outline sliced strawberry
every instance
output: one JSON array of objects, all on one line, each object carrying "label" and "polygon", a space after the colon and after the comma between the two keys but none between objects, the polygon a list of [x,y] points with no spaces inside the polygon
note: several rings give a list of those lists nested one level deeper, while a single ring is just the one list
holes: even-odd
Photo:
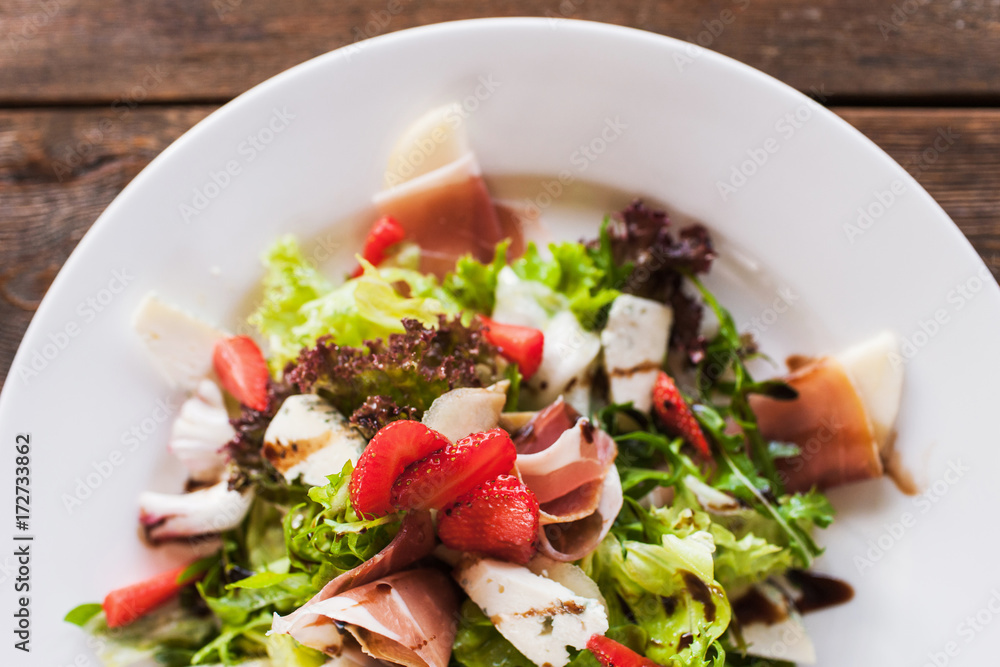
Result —
[{"label": "sliced strawberry", "polygon": [[408,466],[452,444],[444,436],[417,421],[403,420],[389,423],[374,436],[361,455],[353,472],[349,487],[350,496],[355,510],[361,514],[379,516],[395,511],[390,499],[393,484]]},{"label": "sliced strawberry", "polygon": [[183,566],[156,575],[146,580],[110,592],[105,598],[102,606],[104,610],[108,627],[115,628],[130,624],[175,596],[181,589],[197,580],[197,576],[178,583],[180,576],[189,566]]},{"label": "sliced strawberry", "polygon": [[216,343],[213,353],[213,366],[223,388],[242,404],[258,411],[264,411],[268,405],[268,388],[269,374],[266,362],[260,349],[252,339],[246,336],[235,336],[220,340]]},{"label": "sliced strawberry", "polygon": [[602,635],[594,634],[588,641],[586,648],[590,651],[603,667],[660,667],[657,663],[633,651],[619,642]]},{"label": "sliced strawberry", "polygon": [[462,551],[471,552],[524,564],[530,560],[536,551],[535,546],[539,524],[539,506],[535,495],[518,479],[511,475],[501,475],[466,494],[450,505],[446,506],[439,516],[438,534],[445,546]]},{"label": "sliced strawberry", "polygon": [[[375,222],[366,239],[361,257],[376,267],[385,260],[387,252],[390,248],[404,240],[405,232],[403,228],[397,220],[390,216],[383,216]],[[355,269],[351,277],[358,277],[364,272],[360,266]]]},{"label": "sliced strawberry", "polygon": [[525,380],[530,379],[538,369],[542,361],[544,346],[544,335],[542,331],[534,328],[498,323],[484,316],[480,316],[483,325],[485,338],[496,347],[502,356],[509,361],[518,364],[519,371]]},{"label": "sliced strawberry", "polygon": [[392,502],[398,509],[439,509],[486,482],[511,471],[518,453],[509,435],[502,429],[496,428],[489,431],[472,434],[410,465],[396,481],[392,490]]},{"label": "sliced strawberry", "polygon": [[653,391],[653,409],[665,428],[673,434],[684,439],[706,457],[712,457],[709,445],[693,413],[670,376],[661,370],[658,376]]}]

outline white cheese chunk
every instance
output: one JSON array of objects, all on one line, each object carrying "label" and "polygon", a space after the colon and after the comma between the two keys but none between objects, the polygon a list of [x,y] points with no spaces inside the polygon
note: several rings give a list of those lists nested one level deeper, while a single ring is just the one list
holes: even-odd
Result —
[{"label": "white cheese chunk", "polygon": [[869,340],[854,346],[836,356],[851,379],[872,424],[875,438],[880,450],[884,450],[889,443],[899,411],[903,389],[904,367],[899,355],[899,339],[894,333],[884,332]]},{"label": "white cheese chunk", "polygon": [[666,357],[673,314],[670,308],[658,302],[630,295],[624,294],[615,299],[609,311],[607,324],[601,335],[604,354],[604,365],[609,381],[610,396],[613,403],[632,402],[636,409],[648,412],[651,406],[651,395],[659,369]]},{"label": "white cheese chunk", "polygon": [[171,385],[190,391],[212,370],[212,359],[214,347],[217,341],[228,336],[226,332],[218,329],[163,301],[153,294],[148,294],[142,301],[134,314],[132,324],[151,352],[156,365]]},{"label": "white cheese chunk", "polygon": [[365,440],[338,411],[320,397],[312,394],[294,395],[286,399],[265,432],[264,441],[264,456],[290,481],[300,476],[307,485],[319,486],[327,484],[327,476],[341,471],[348,459],[355,463],[367,444]]},{"label": "white cheese chunk", "polygon": [[582,649],[593,634],[604,634],[608,628],[608,618],[603,605],[599,600],[578,595],[566,587],[552,580],[534,573],[526,567],[498,560],[468,558],[459,565],[454,574],[462,588],[493,622],[501,634],[531,661],[540,666],[563,667],[571,660],[566,646]]},{"label": "white cheese chunk", "polygon": [[590,392],[594,367],[601,349],[600,337],[596,334],[585,330],[571,311],[561,311],[554,316],[544,330],[544,345],[542,362],[535,375],[525,387],[525,399],[529,407],[540,408],[549,405],[562,395],[567,403],[582,414],[589,414]]},{"label": "white cheese chunk", "polygon": [[528,567],[534,574],[548,578],[564,586],[578,596],[598,600],[607,611],[607,604],[596,582],[587,575],[582,568],[572,563],[553,560],[539,553],[528,563]]}]

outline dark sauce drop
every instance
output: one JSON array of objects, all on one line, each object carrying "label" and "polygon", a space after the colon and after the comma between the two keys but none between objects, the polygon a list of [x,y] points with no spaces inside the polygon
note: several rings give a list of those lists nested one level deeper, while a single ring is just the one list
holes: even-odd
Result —
[{"label": "dark sauce drop", "polygon": [[741,625],[748,625],[760,623],[768,625],[773,625],[785,620],[787,616],[785,609],[780,605],[775,604],[756,588],[752,589],[733,603],[733,614]]},{"label": "dark sauce drop", "polygon": [[801,592],[794,600],[796,606],[801,613],[807,613],[846,603],[852,599],[854,595],[853,588],[847,583],[841,580],[801,570],[789,570],[786,575],[787,579]]},{"label": "dark sauce drop", "polygon": [[665,613],[668,617],[673,615],[675,612],[678,604],[676,598],[672,597],[661,597],[661,603]]},{"label": "dark sauce drop", "polygon": [[692,573],[686,571],[681,574],[685,584],[692,598],[704,606],[706,622],[713,623],[716,617],[716,606],[708,587],[699,577]]},{"label": "dark sauce drop", "polygon": [[[854,592],[849,584],[837,579],[800,570],[789,570],[785,576],[797,592],[791,601],[795,609],[804,614],[845,603],[852,599]],[[772,625],[785,621],[789,614],[784,604],[777,604],[755,587],[733,603],[733,614],[741,625],[759,624]]]}]

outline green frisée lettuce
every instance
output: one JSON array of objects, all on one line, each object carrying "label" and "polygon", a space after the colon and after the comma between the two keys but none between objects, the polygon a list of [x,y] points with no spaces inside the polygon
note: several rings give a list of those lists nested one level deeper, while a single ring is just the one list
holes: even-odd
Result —
[{"label": "green fris\u00e9e lettuce", "polygon": [[330,335],[338,345],[359,347],[367,341],[404,331],[402,319],[413,319],[430,326],[436,323],[440,314],[457,313],[457,305],[448,292],[441,289],[434,277],[402,267],[376,268],[362,260],[363,275],[336,287],[303,254],[295,237],[287,235],[278,239],[263,257],[266,271],[263,283],[263,299],[249,320],[269,341],[271,371],[278,372],[304,348],[313,346],[320,336]]},{"label": "green fris\u00e9e lettuce", "polygon": [[614,531],[606,537],[597,550],[584,559],[582,567],[598,584],[608,602],[610,626],[638,625],[649,638],[641,653],[667,667],[684,666],[722,665],[725,653],[718,641],[728,627],[731,616],[731,609],[722,586],[714,580],[712,553],[714,548],[711,535],[695,526],[690,515],[663,519],[663,533],[660,543],[620,538]]},{"label": "green fris\u00e9e lettuce", "polygon": [[329,482],[326,486],[310,488],[308,500],[292,508],[285,517],[282,526],[291,566],[309,575],[316,590],[336,576],[353,568],[374,556],[386,546],[397,533],[400,523],[400,515],[392,514],[369,520],[362,518],[354,509],[350,499],[349,486],[353,465],[349,460],[341,472],[328,477]]},{"label": "green fris\u00e9e lettuce", "polygon": [[496,305],[496,292],[501,270],[507,265],[519,279],[533,283],[530,292],[535,300],[552,314],[560,310],[570,309],[587,329],[600,328],[602,311],[620,294],[610,281],[608,273],[599,262],[605,258],[606,253],[575,242],[551,243],[544,254],[534,243],[530,243],[522,256],[508,264],[507,257],[509,242],[498,244],[494,259],[488,264],[481,263],[467,255],[457,262],[455,270],[444,278],[443,287],[464,310],[489,315]]},{"label": "green fris\u00e9e lettuce", "polygon": [[[320,667],[330,659],[287,635],[268,635],[274,617],[298,610],[332,580],[380,554],[401,530],[403,511],[369,520],[355,512],[348,489],[354,469],[350,460],[321,487],[287,482],[261,454],[265,432],[283,400],[298,393],[314,394],[342,414],[367,439],[393,419],[418,419],[438,397],[455,388],[480,387],[508,378],[506,411],[517,411],[522,380],[517,364],[505,361],[476,314],[521,317],[532,326],[547,327],[557,315],[581,335],[603,328],[611,302],[624,292],[663,302],[674,310],[674,345],[685,352],[686,371],[675,378],[712,451],[696,452],[659,414],[639,411],[630,404],[605,405],[603,393],[591,397],[603,408],[588,417],[615,440],[624,505],[600,545],[577,563],[597,584],[608,608],[608,636],[665,667],[787,667],[786,663],[748,657],[732,605],[751,587],[798,568],[808,568],[822,551],[812,535],[832,522],[833,510],[822,492],[786,493],[776,460],[800,453],[793,444],[766,441],[758,428],[748,397],[795,398],[795,391],[780,381],[754,382],[746,363],[758,354],[753,342],[739,333],[732,317],[693,274],[706,272],[715,254],[705,229],[696,226],[670,236],[665,215],[636,203],[602,226],[599,238],[589,243],[529,244],[521,257],[509,262],[510,241],[498,243],[492,262],[463,257],[442,281],[416,270],[420,249],[410,242],[377,268],[362,260],[362,274],[338,284],[322,274],[291,235],[278,239],[264,256],[263,298],[249,320],[269,342],[272,377],[267,411],[246,410],[232,423],[238,435],[227,446],[231,488],[255,490],[255,499],[241,525],[220,535],[220,551],[193,564],[182,576],[186,584],[176,599],[122,629],[108,629],[101,604],[80,605],[65,618],[89,631],[105,664],[122,667],[147,659],[167,667],[268,661],[276,667]],[[534,667],[518,650],[470,598],[461,603],[451,663],[468,667]],[[700,330],[702,304],[713,310],[719,329],[706,341]],[[588,650],[572,650],[568,667],[601,667]],[[595,382],[580,386],[603,387],[599,370]],[[555,341],[556,326],[545,331]]]}]

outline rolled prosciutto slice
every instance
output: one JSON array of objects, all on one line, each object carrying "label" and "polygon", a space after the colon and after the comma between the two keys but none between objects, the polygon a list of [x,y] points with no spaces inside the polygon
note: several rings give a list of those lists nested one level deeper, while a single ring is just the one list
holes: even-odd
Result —
[{"label": "rolled prosciutto slice", "polygon": [[535,493],[539,503],[544,504],[563,497],[586,485],[603,480],[617,453],[617,449],[613,439],[595,426],[586,418],[580,417],[574,425],[564,431],[546,449],[530,454],[518,454],[517,467],[525,484]]},{"label": "rolled prosciutto slice", "polygon": [[751,406],[757,416],[761,434],[769,440],[795,443],[802,452],[797,456],[776,461],[789,491],[805,491],[815,486],[821,489],[880,476],[884,473],[883,459],[891,446],[894,426],[900,403],[903,381],[902,364],[892,362],[898,346],[894,334],[882,335],[837,355],[815,359],[796,359],[792,371],[784,380],[798,392],[798,398],[791,401],[781,401],[757,395],[751,397]]},{"label": "rolled prosciutto slice", "polygon": [[345,629],[357,640],[365,653],[377,659],[411,667],[447,667],[457,627],[458,601],[450,578],[437,569],[416,569],[396,573],[362,586],[350,589],[329,599],[307,605],[310,612],[344,625]]},{"label": "rolled prosciutto slice", "polygon": [[572,514],[561,517],[564,521],[554,521],[556,517],[549,515],[549,522],[541,526],[540,531],[539,552],[555,561],[570,562],[579,560],[594,550],[608,533],[623,504],[623,493],[620,478],[616,468],[612,465],[604,478],[597,508],[590,514],[580,519],[566,521]]},{"label": "rolled prosciutto slice", "polygon": [[[338,655],[344,647],[345,636],[339,627],[352,622],[346,618],[361,619],[366,611],[373,619],[383,618],[378,624],[368,623],[357,630],[346,629],[357,638],[363,649],[374,658],[398,661],[391,656],[406,655],[411,662],[400,663],[422,667],[445,667],[448,657],[443,663],[419,661],[429,658],[436,660],[440,646],[419,653],[413,648],[417,643],[408,643],[418,631],[428,631],[419,641],[431,641],[431,636],[446,638],[455,630],[449,625],[458,609],[449,580],[442,575],[444,584],[439,580],[434,584],[445,592],[424,590],[422,581],[434,581],[433,577],[414,578],[410,572],[431,572],[426,570],[399,572],[431,553],[435,545],[433,524],[428,512],[410,512],[404,519],[399,532],[386,548],[374,557],[331,581],[305,605],[285,617],[275,615],[271,632],[289,634],[301,643],[331,655]],[[432,616],[430,608],[419,614],[409,608],[409,604],[431,606],[438,616]],[[378,587],[398,575],[407,575],[384,588]],[[384,630],[385,642],[375,636]],[[450,651],[451,639],[446,645]]]},{"label": "rolled prosciutto slice", "polygon": [[561,399],[540,412],[516,434],[514,441],[518,451],[516,464],[518,473],[529,488],[534,492],[540,503],[540,523],[539,550],[551,559],[562,561],[578,560],[594,549],[607,533],[623,502],[620,480],[614,465],[617,448],[612,438],[577,413]]},{"label": "rolled prosciutto slice", "polygon": [[401,138],[390,157],[385,179],[388,187],[373,198],[379,214],[393,216],[404,229],[408,240],[416,242],[421,248],[421,270],[442,277],[453,268],[457,258],[469,253],[482,262],[492,260],[496,243],[506,236],[474,155],[468,148],[461,108],[456,105],[447,105],[433,110],[417,121]]}]

